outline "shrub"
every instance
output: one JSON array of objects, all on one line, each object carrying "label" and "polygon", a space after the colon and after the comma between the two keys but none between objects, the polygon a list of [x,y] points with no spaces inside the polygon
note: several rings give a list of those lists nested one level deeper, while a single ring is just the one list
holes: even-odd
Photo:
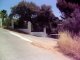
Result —
[{"label": "shrub", "polygon": [[70,55],[78,59],[80,59],[80,37],[76,36],[74,36],[74,38],[71,37],[69,32],[62,32],[61,31],[60,36],[58,43],[61,50],[61,52],[62,50],[65,54]]},{"label": "shrub", "polygon": [[73,17],[65,19],[62,24],[60,32],[61,31],[69,31],[69,33],[73,36],[77,35],[78,37],[80,34],[79,35],[80,29],[80,9],[75,9],[75,11],[70,15]]},{"label": "shrub", "polygon": [[56,0],[58,1],[57,6],[61,12],[62,13],[62,17],[64,20],[62,23],[61,27],[60,25],[60,37],[58,42],[59,46],[64,53],[67,54],[71,55],[79,59],[80,60],[80,1],[78,0]]}]

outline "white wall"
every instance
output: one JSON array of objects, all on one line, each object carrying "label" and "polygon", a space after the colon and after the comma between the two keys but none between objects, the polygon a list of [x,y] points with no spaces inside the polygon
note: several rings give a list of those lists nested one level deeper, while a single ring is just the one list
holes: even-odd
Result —
[{"label": "white wall", "polygon": [[41,37],[47,37],[46,30],[46,29],[45,27],[43,32],[32,32],[29,34]]},{"label": "white wall", "polygon": [[0,27],[2,27],[2,19],[0,17]]},{"label": "white wall", "polygon": [[29,33],[31,35],[41,37],[46,37],[48,35],[44,32],[30,32],[30,30],[28,29],[17,29],[20,31],[24,31],[22,32]]},{"label": "white wall", "polygon": [[31,32],[30,34],[35,36],[42,37],[46,37],[47,36],[45,32]]},{"label": "white wall", "polygon": [[47,36],[46,32],[46,28],[45,27],[43,32],[31,32],[31,22],[28,22],[28,29],[17,29],[26,33],[28,33],[32,35],[42,37],[46,37]]},{"label": "white wall", "polygon": [[28,29],[19,29],[17,30],[22,31],[26,33],[30,33]]}]

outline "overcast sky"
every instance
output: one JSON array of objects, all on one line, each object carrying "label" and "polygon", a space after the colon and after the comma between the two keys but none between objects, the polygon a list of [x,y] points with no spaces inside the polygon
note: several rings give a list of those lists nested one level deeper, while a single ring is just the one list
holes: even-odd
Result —
[{"label": "overcast sky", "polygon": [[[60,17],[60,12],[56,6],[56,4],[57,0],[25,0],[29,2],[34,2],[35,4],[40,6],[44,4],[49,5],[51,5],[53,12],[55,15],[55,16]],[[8,11],[9,14],[11,10],[10,8],[15,5],[19,3],[19,2],[23,0],[0,0],[0,10],[4,9]]]}]

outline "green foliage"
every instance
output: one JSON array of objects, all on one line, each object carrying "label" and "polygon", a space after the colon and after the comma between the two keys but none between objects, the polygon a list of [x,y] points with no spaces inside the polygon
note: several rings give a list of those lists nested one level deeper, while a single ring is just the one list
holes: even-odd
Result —
[{"label": "green foliage", "polygon": [[11,22],[10,18],[6,18],[4,21],[4,26],[8,28],[11,24]]},{"label": "green foliage", "polygon": [[0,16],[2,20],[2,25],[4,25],[4,21],[7,17],[7,11],[5,10],[1,10],[0,12]]},{"label": "green foliage", "polygon": [[72,36],[76,35],[79,36],[80,28],[80,1],[78,0],[58,0],[57,5],[59,9],[63,14],[62,16],[65,18],[61,26],[61,31],[69,31],[67,32],[71,33]]},{"label": "green foliage", "polygon": [[[47,5],[42,5],[40,8],[39,12],[37,12],[37,16],[34,18],[32,20],[33,25],[36,30],[44,31],[43,30],[43,28],[46,27],[49,34],[50,32],[51,34],[51,29],[54,27],[58,28],[56,27],[59,19],[56,17],[55,16],[52,11],[51,6]],[[36,29],[36,27],[37,27],[37,28]]]},{"label": "green foliage", "polygon": [[18,17],[19,21],[17,22],[19,22],[19,26],[22,27],[23,27],[24,23],[24,21],[28,22],[26,21],[31,21],[31,18],[32,14],[33,14],[39,10],[39,7],[33,3],[31,2],[32,3],[21,1],[20,3],[13,7],[12,8],[10,16],[10,18],[14,18],[12,17],[18,15],[19,19]]},{"label": "green foliage", "polygon": [[71,17],[71,13],[73,13],[76,8],[80,8],[80,1],[78,0],[57,0],[57,6],[61,12],[62,13],[62,17],[65,18]]},{"label": "green foliage", "polygon": [[[22,1],[20,2],[16,5],[11,8],[11,14],[9,15],[10,19],[13,19],[13,17],[18,17],[18,22],[17,20],[18,24],[14,23],[17,25],[18,25],[19,28],[23,28],[24,26],[24,21],[28,22],[29,20],[31,22],[34,29],[42,31],[41,30],[45,27],[46,27],[50,29],[52,28],[52,23],[54,26],[54,23],[53,23],[56,19],[56,18],[52,11],[51,6],[47,5],[43,4],[45,5],[40,6],[40,7],[35,4],[31,2],[28,2]],[[57,25],[56,21],[55,24]]]},{"label": "green foliage", "polygon": [[1,18],[6,18],[7,16],[7,11],[5,10],[3,10],[0,12]]},{"label": "green foliage", "polygon": [[12,8],[11,15],[15,16],[16,14],[19,15],[19,19],[24,20],[30,20],[31,18],[32,13],[33,13],[38,10],[38,5],[37,7],[34,3],[30,2],[32,3],[21,1],[19,4],[13,7]]}]

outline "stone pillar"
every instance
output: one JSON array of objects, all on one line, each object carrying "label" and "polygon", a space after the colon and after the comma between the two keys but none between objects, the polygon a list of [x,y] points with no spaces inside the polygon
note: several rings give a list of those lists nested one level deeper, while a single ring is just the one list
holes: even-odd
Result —
[{"label": "stone pillar", "polygon": [[46,31],[46,27],[44,27],[44,37],[46,37],[47,36]]},{"label": "stone pillar", "polygon": [[28,25],[28,31],[30,35],[31,32],[31,22],[29,20]]},{"label": "stone pillar", "polygon": [[11,28],[14,29],[14,20],[12,18],[11,23]]},{"label": "stone pillar", "polygon": [[0,26],[2,29],[2,19],[0,17]]}]

